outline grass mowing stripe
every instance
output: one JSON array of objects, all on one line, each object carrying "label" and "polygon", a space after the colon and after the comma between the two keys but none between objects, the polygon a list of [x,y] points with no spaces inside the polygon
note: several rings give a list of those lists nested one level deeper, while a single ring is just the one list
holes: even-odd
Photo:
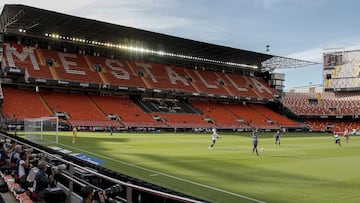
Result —
[{"label": "grass mowing stripe", "polygon": [[[188,180],[178,177],[168,174],[157,171],[151,169],[145,168],[141,166],[135,164],[129,163],[111,158],[98,154],[93,153],[93,152],[82,149],[76,148],[78,150],[95,156],[110,160],[116,162],[133,167],[135,167],[142,170],[147,171],[153,173],[149,175],[155,176],[152,174],[160,174],[167,177],[181,181],[206,188],[231,195],[245,199],[255,202],[262,203],[267,203],[264,201],[262,201],[254,198],[248,197],[244,195],[234,193],[210,186],[202,184],[192,181]],[[59,145],[67,147],[72,149],[76,149],[75,148],[69,145],[59,143]]]},{"label": "grass mowing stripe", "polygon": [[[307,202],[346,202],[355,203],[360,202],[360,197],[357,190],[360,186],[360,173],[357,172],[360,167],[360,138],[356,136],[351,137],[349,144],[345,143],[342,136],[342,149],[335,144],[332,134],[310,133],[288,133],[281,136],[281,147],[274,145],[273,133],[261,133],[259,147],[264,149],[258,157],[251,154],[251,141],[249,133],[219,134],[223,137],[216,144],[214,150],[208,150],[211,138],[211,134],[163,133],[158,134],[150,133],[117,133],[110,137],[108,133],[90,133],[80,132],[78,141],[72,150],[82,149],[133,165],[127,166],[115,161],[106,161],[103,166],[110,169],[177,191],[192,195],[211,202],[223,203],[234,202],[252,202],[252,201],[217,191],[176,180],[157,173],[157,171],[207,186],[257,199],[266,202],[286,203],[290,201],[298,203]],[[71,147],[71,133],[62,133],[59,141]],[[155,171],[155,173],[138,169],[134,165]]]}]

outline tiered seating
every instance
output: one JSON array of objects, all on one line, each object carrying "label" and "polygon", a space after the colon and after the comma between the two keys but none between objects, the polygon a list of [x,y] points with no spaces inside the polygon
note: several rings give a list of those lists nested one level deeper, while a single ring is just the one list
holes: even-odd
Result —
[{"label": "tiered seating", "polygon": [[107,59],[103,57],[93,56],[87,56],[89,63],[101,65],[102,71],[102,73],[104,77],[105,82],[115,85],[124,86],[138,87],[145,88],[146,86],[142,79],[140,78],[134,69],[131,64],[126,61],[115,60],[111,59]]},{"label": "tiered seating", "polygon": [[277,125],[283,127],[300,127],[300,125],[292,120],[289,119],[275,112],[268,108],[264,105],[256,104],[249,104],[249,107],[258,112],[266,117],[270,120],[271,120]]},{"label": "tiered seating", "polygon": [[259,78],[252,78],[252,80],[257,80],[259,83],[265,87],[266,87],[266,90],[256,90],[261,92],[259,93],[261,94],[263,98],[267,98],[269,99],[273,98],[273,95],[276,94],[277,94],[277,90],[270,87],[268,83],[263,79],[258,77]]},{"label": "tiered seating", "polygon": [[113,125],[114,126],[119,126],[118,122],[108,119],[104,114],[86,95],[80,94],[63,93],[54,92],[43,94],[43,96],[47,102],[50,107],[56,107],[56,112],[66,112],[69,117],[68,119],[71,124],[75,126],[101,126],[101,127]]},{"label": "tiered seating", "polygon": [[7,87],[3,87],[4,101],[2,108],[2,112],[5,117],[11,119],[35,118],[45,116],[53,116],[51,111],[44,102],[39,94],[34,91],[28,90],[21,90],[13,88]]},{"label": "tiered seating", "polygon": [[211,128],[216,126],[212,124],[205,121],[203,117],[199,114],[191,114],[175,113],[177,114],[169,113],[157,113],[156,115],[161,117],[168,125],[170,127],[175,128],[173,127],[180,128]]},{"label": "tiered seating", "polygon": [[225,105],[225,108],[237,115],[238,115],[238,117],[243,119],[249,126],[253,128],[270,129],[276,129],[279,127],[274,124],[275,123],[269,122],[268,118],[265,117],[246,105],[232,104],[227,104],[229,105]]},{"label": "tiered seating", "polygon": [[156,121],[139,108],[132,100],[126,97],[120,97],[100,96],[96,96],[92,95],[91,97],[100,108],[107,114],[115,114],[119,116],[122,123],[127,127],[166,127],[162,122]]},{"label": "tiered seating", "polygon": [[[293,111],[295,113],[299,115],[355,115],[359,113],[360,107],[358,103],[360,100],[360,93],[343,93],[325,92],[317,94],[311,93],[294,93],[288,92],[282,100],[283,104]],[[310,104],[308,99],[317,100],[317,104]]]},{"label": "tiered seating", "polygon": [[327,120],[325,119],[320,120],[316,119],[305,119],[304,122],[308,127],[314,131],[326,131],[327,129]]},{"label": "tiered seating", "polygon": [[351,131],[354,129],[359,130],[360,128],[360,123],[356,122],[355,122],[352,120],[344,119],[344,120],[324,119],[305,119],[304,122],[306,125],[314,131],[325,131],[342,132],[346,129],[347,129]]},{"label": "tiered seating", "polygon": [[15,180],[13,176],[0,172],[0,176],[3,178],[9,189],[12,194],[13,192],[13,194],[17,201],[18,201],[21,203],[33,203],[29,196],[26,192],[19,194],[16,193],[17,190],[21,189],[20,185],[17,183],[15,183]]},{"label": "tiered seating", "polygon": [[[230,84],[232,83],[233,88],[229,87],[230,91],[234,93],[236,95],[248,97],[257,97],[258,95],[258,94],[251,83],[247,80],[248,76],[241,75],[237,74],[226,74],[226,77],[229,82],[230,80]],[[261,97],[264,98],[266,97]]]},{"label": "tiered seating", "polygon": [[[5,64],[12,66],[23,67],[27,69],[30,77],[41,78],[47,78],[83,82],[89,82],[103,84],[107,84],[145,88],[161,89],[202,93],[227,95],[238,96],[246,96],[264,98],[271,98],[274,91],[263,79],[247,76],[235,74],[227,74],[197,69],[188,69],[181,67],[168,66],[143,62],[127,61],[123,61],[96,56],[87,56],[82,54],[58,52],[58,51],[46,49],[37,49],[34,47],[27,47],[23,45],[10,46],[10,43],[4,43],[5,57]],[[101,65],[101,70],[96,70],[95,64]],[[52,61],[52,65],[46,63],[46,59]]]},{"label": "tiered seating", "polygon": [[293,111],[295,113],[299,115],[307,115],[312,113],[313,115],[318,114],[322,114],[322,109],[316,107],[318,107],[317,105],[309,104],[309,99],[316,100],[317,100],[317,98],[315,94],[303,93],[298,93],[288,92],[284,98],[282,100],[283,104]]},{"label": "tiered seating", "polygon": [[198,92],[203,93],[217,94],[226,95],[230,95],[230,94],[224,87],[225,84],[222,79],[217,76],[215,72],[210,71],[196,70],[188,70],[186,71],[192,79],[192,83],[196,88]]},{"label": "tiered seating", "polygon": [[38,57],[37,52],[38,50],[33,47],[30,47],[13,43],[4,43],[3,46],[4,49],[3,56],[5,66],[24,68],[27,70],[28,74],[34,77],[39,78],[48,78],[52,79],[53,77],[49,68],[44,65],[40,63],[39,65],[38,61]]},{"label": "tiered seating", "polygon": [[223,128],[223,129],[227,128],[231,129],[240,128],[249,128],[249,126],[245,123],[240,121],[238,116],[230,112],[220,104],[216,103],[200,102],[192,102],[191,104],[202,112],[205,117],[213,121],[219,128]]},{"label": "tiered seating", "polygon": [[[265,98],[272,98],[274,91],[263,79],[243,75],[215,72],[199,69],[190,69],[151,63],[131,61],[123,61],[96,56],[88,56],[81,54],[61,52],[48,49],[38,49],[21,45],[11,45],[4,42],[5,64],[13,66],[18,66],[26,68],[30,77],[85,82],[133,87],[158,89],[213,94]],[[62,93],[47,93],[42,95],[45,100],[44,106],[48,108],[57,107],[56,112],[66,112],[69,116],[69,121],[74,125],[87,125],[106,126],[115,124],[106,117],[107,114],[118,114],[125,126],[137,127],[160,126],[164,127],[166,123],[173,126],[184,127],[190,123],[194,126],[212,126],[206,120],[213,120],[219,127],[226,128],[248,127],[249,124],[261,127],[270,125],[265,122],[251,119],[218,105],[214,105],[211,112],[205,111],[206,106],[198,105],[204,114],[203,116],[196,114],[164,114],[166,122],[158,122],[142,111],[137,105],[127,98],[115,98],[119,101],[114,103],[113,98],[98,97],[94,96],[91,101],[86,95]],[[44,117],[43,112],[37,111]],[[47,110],[49,115],[53,112]],[[259,120],[265,120],[259,116]],[[171,119],[177,117],[176,121]]]},{"label": "tiered seating", "polygon": [[163,65],[159,64],[153,64],[141,62],[131,62],[132,66],[135,71],[141,71],[144,76],[142,78],[148,88],[159,89],[171,90],[180,91],[187,91],[194,92],[196,91],[193,87],[190,81],[187,81],[185,77],[186,73],[184,68],[180,68],[176,67]]},{"label": "tiered seating", "polygon": [[58,79],[63,80],[98,83],[103,83],[98,73],[89,66],[86,61],[83,55],[79,54],[65,53],[58,52],[53,50],[42,50],[42,54],[44,58],[49,58],[53,59],[56,64],[55,69]]}]

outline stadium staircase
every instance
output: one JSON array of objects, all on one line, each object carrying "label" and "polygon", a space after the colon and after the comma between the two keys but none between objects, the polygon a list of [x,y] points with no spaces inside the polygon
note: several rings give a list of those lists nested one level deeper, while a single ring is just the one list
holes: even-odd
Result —
[{"label": "stadium staircase", "polygon": [[[248,100],[255,100],[272,99],[276,91],[269,86],[263,79],[252,76],[205,70],[205,67],[189,68],[138,61],[129,61],[103,57],[96,54],[94,56],[86,55],[84,51],[74,53],[74,50],[65,50],[41,49],[21,44],[14,44],[10,42],[4,42],[4,61],[6,66],[20,67],[26,70],[29,78],[57,79],[59,83],[70,84],[74,82],[86,83],[85,85],[93,85],[104,88],[112,86],[119,86],[138,95],[150,90],[168,91],[172,95],[180,95],[225,96],[242,97]],[[44,101],[48,104],[47,111],[52,110],[54,106],[58,106],[57,112],[65,112],[69,115],[68,120],[72,125],[112,125],[124,127],[128,126],[145,127],[169,127],[179,125],[171,121],[166,123],[165,115],[155,115],[154,112],[167,113],[172,117],[171,113],[188,113],[196,115],[185,115],[184,121],[190,121],[200,113],[187,102],[180,102],[179,107],[173,112],[157,109],[150,105],[145,104],[136,96],[128,95],[131,99],[129,104],[134,106],[122,106],[122,112],[107,109],[106,105],[99,106],[98,102],[87,97],[74,94],[63,93],[56,101],[43,94]],[[245,109],[240,110],[256,115],[254,118],[246,118],[243,112],[223,107],[224,112],[213,113],[201,112],[201,122],[194,121],[197,126],[203,123],[204,127],[209,127],[209,123],[221,128],[250,128],[249,124],[261,127],[273,129],[274,125],[268,123],[269,119]],[[118,117],[117,121],[109,120],[108,115],[114,115]],[[76,105],[70,105],[62,102],[63,98]],[[159,122],[153,117],[162,117]],[[61,88],[69,88],[69,84]],[[77,100],[79,96],[84,100]],[[114,105],[109,101],[109,106]],[[53,116],[56,112],[50,112]],[[84,105],[88,110],[83,109]],[[78,106],[77,110],[74,106]]]}]

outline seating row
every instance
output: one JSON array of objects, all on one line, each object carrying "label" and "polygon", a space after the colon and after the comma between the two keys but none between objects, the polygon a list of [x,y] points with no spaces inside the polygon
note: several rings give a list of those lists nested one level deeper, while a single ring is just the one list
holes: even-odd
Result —
[{"label": "seating row", "polygon": [[119,96],[108,96],[88,95],[76,93],[55,92],[43,90],[36,92],[32,90],[24,90],[8,87],[3,87],[4,99],[2,111],[5,118],[12,120],[17,119],[32,118],[46,116],[55,116],[57,112],[66,114],[66,120],[73,126],[98,126],[105,127],[109,126],[120,127],[158,127],[165,128],[169,127],[186,128],[209,128],[213,127],[226,128],[267,128],[274,129],[280,126],[296,127],[298,124],[283,116],[274,112],[265,106],[258,104],[251,104],[247,105],[239,104],[223,104],[203,102],[190,102],[188,105],[193,109],[199,109],[192,113],[185,112],[185,107],[183,112],[146,112],[137,105],[134,101],[127,97]]},{"label": "seating row", "polygon": [[59,80],[96,83],[135,87],[169,90],[175,90],[196,93],[216,94],[234,96],[239,96],[271,99],[276,92],[261,78],[230,73],[226,73],[195,69],[191,69],[182,67],[137,61],[129,61],[107,58],[99,56],[92,56],[80,54],[63,52],[47,49],[40,49],[33,47],[20,44],[16,44],[8,42],[3,42],[3,57],[5,66],[25,68],[29,77]]},{"label": "seating row", "polygon": [[297,93],[287,92],[283,98],[282,103],[298,115],[357,115],[360,110],[360,106],[358,104],[360,100],[360,93],[348,92],[350,93],[342,92],[334,92],[310,93]]}]

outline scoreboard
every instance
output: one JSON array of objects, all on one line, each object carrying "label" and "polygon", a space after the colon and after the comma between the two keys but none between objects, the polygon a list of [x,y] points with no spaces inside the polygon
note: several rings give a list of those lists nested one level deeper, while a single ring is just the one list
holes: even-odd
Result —
[{"label": "scoreboard", "polygon": [[333,53],[329,53],[331,54],[324,54],[323,59],[324,69],[328,68],[332,68],[336,66],[342,65],[343,61],[342,59],[343,57],[342,53],[337,54]]},{"label": "scoreboard", "polygon": [[341,51],[336,51],[323,53],[323,86],[326,91],[360,91],[360,50],[347,51],[343,50]]}]

